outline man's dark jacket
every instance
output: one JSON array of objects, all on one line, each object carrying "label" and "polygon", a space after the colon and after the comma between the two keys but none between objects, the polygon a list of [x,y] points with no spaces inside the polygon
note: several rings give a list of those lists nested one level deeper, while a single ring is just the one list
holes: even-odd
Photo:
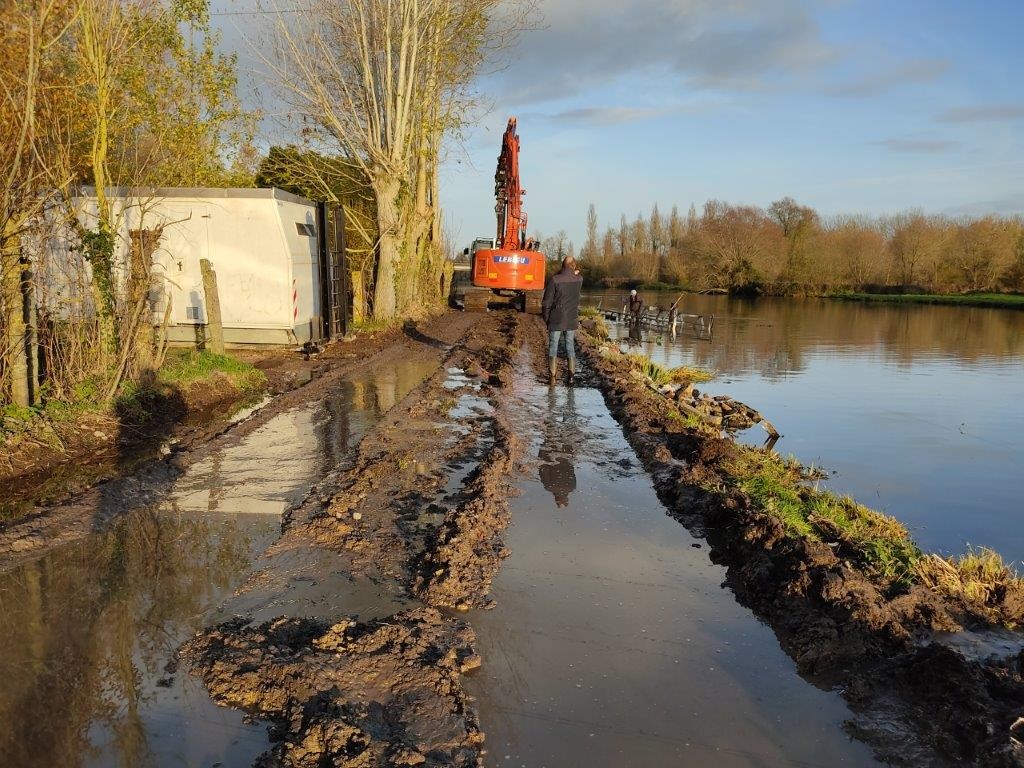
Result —
[{"label": "man's dark jacket", "polygon": [[542,305],[542,315],[549,331],[556,331],[575,330],[578,326],[578,310],[583,278],[568,268],[564,268],[549,280],[545,289]]}]

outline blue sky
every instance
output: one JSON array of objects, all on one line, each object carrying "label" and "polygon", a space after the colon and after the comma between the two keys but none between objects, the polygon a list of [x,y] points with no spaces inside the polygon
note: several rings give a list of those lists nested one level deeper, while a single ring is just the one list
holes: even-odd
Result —
[{"label": "blue sky", "polygon": [[656,201],[666,213],[674,203],[683,211],[710,198],[763,206],[786,194],[825,213],[888,213],[913,208],[939,213],[1024,213],[1024,3],[1019,0],[889,0],[617,0],[540,0],[538,19],[500,63],[482,76],[477,89],[489,108],[460,143],[447,148],[441,193],[449,228],[458,243],[493,231],[493,174],[500,136],[508,115],[518,115],[522,143],[522,168],[532,231],[548,235],[563,228],[580,244],[588,203],[595,203],[602,227],[649,210]]}]

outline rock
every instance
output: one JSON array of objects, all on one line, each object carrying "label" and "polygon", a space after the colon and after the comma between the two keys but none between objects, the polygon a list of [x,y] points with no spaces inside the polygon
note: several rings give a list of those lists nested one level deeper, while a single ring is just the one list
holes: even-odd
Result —
[{"label": "rock", "polygon": [[352,519],[358,521],[362,519],[362,514],[359,512],[353,512],[352,515]]}]

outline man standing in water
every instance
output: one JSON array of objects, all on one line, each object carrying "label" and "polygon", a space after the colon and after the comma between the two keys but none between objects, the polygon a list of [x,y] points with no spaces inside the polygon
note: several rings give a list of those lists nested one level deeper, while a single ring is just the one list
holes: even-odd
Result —
[{"label": "man standing in water", "polygon": [[556,382],[557,368],[557,355],[560,338],[564,335],[568,370],[568,385],[573,387],[576,365],[574,336],[578,325],[578,312],[582,281],[575,260],[571,255],[563,259],[561,271],[549,280],[545,289],[542,305],[542,316],[547,326],[549,337],[549,383],[552,387]]}]

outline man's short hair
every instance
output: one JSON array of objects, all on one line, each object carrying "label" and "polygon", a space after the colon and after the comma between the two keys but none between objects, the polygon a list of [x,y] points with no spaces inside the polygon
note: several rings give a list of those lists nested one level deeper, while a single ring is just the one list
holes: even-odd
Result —
[{"label": "man's short hair", "polygon": [[567,268],[575,270],[577,265],[574,257],[570,255],[565,257],[562,261],[562,268]]}]

